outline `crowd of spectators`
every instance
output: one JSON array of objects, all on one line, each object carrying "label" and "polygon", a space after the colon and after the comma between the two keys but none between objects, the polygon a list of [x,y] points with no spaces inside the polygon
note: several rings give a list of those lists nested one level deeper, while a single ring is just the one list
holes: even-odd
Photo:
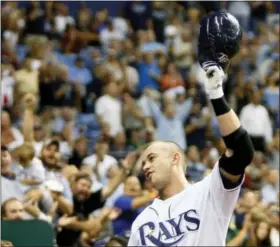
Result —
[{"label": "crowd of spectators", "polygon": [[[81,3],[74,16],[69,14],[71,3],[30,1],[20,8],[18,2],[1,2],[1,140],[2,220],[13,220],[38,219],[46,221],[54,227],[57,246],[126,246],[131,224],[144,207],[156,197],[157,193],[145,179],[136,161],[139,148],[154,140],[165,140],[177,142],[186,152],[188,166],[186,176],[189,182],[194,183],[208,175],[225,147],[219,132],[218,124],[202,86],[206,77],[197,60],[197,38],[200,18],[212,10],[225,9],[236,16],[244,30],[239,54],[230,62],[224,90],[227,98],[251,137],[256,150],[254,160],[246,172],[246,178],[230,224],[227,240],[227,246],[279,246],[279,81],[279,3],[267,1],[253,2],[178,2],[140,1],[124,2],[117,16],[111,16],[108,8],[97,9],[88,7],[86,2]],[[2,239],[5,246],[12,244]]]}]

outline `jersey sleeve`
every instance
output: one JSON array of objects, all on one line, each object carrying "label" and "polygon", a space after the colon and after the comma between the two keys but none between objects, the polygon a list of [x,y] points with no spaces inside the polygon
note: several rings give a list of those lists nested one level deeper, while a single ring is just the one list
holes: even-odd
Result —
[{"label": "jersey sleeve", "polygon": [[222,217],[226,218],[231,217],[232,214],[237,202],[240,191],[242,185],[244,180],[244,176],[243,175],[242,182],[238,184],[235,188],[230,189],[226,189],[224,186],[219,168],[219,163],[217,162],[209,176],[210,184],[210,189],[209,187],[211,200],[217,213]]}]

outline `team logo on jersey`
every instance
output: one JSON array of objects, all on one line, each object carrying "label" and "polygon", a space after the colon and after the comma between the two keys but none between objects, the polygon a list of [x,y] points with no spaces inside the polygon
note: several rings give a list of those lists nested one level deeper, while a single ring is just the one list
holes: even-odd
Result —
[{"label": "team logo on jersey", "polygon": [[178,217],[170,219],[164,222],[160,222],[157,226],[154,222],[148,222],[142,225],[139,229],[141,245],[145,246],[153,244],[157,246],[170,246],[178,244],[186,235],[190,231],[198,231],[200,224],[200,220],[197,213],[195,209],[191,209],[179,215]]},{"label": "team logo on jersey", "polygon": [[219,53],[218,55],[218,59],[220,63],[225,63],[229,61],[229,59],[227,55],[223,53]]}]

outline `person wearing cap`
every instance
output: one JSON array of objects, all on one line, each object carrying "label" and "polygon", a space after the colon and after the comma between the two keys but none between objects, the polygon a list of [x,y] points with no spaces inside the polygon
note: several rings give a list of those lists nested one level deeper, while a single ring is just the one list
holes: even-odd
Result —
[{"label": "person wearing cap", "polygon": [[[69,183],[61,174],[60,171],[61,167],[59,161],[60,163],[59,141],[52,139],[45,141],[42,148],[40,153],[39,160],[43,165],[45,171],[44,173],[45,179],[55,179],[60,182],[63,186],[63,194],[57,198],[58,204],[58,208],[64,213],[71,213],[73,209],[72,203],[72,194]],[[24,98],[24,105],[23,130],[24,139],[27,144],[34,146],[35,142],[34,137],[34,120],[35,99],[33,95],[27,94]],[[44,198],[44,192],[40,189],[35,189],[30,192],[28,192],[27,197],[35,198],[37,202]]]},{"label": "person wearing cap", "polygon": [[62,192],[61,196],[58,197],[59,201],[59,207],[63,212],[67,213],[71,213],[73,209],[73,204],[72,193],[69,182],[66,178],[65,179],[61,173],[60,157],[59,146],[59,142],[55,140],[50,140],[45,143],[41,152],[41,159],[46,169],[46,179],[49,180],[55,180],[61,184],[62,186]]}]

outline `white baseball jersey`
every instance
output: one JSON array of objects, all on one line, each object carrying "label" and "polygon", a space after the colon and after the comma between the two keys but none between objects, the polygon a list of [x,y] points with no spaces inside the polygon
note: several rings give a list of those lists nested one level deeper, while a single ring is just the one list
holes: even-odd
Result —
[{"label": "white baseball jersey", "polygon": [[222,179],[220,175],[218,162],[211,173],[201,181],[193,185],[189,185],[186,189],[170,198],[165,200],[155,199],[151,205],[146,207],[144,211],[137,217],[132,226],[131,232],[131,236],[129,240],[128,246],[224,246],[229,223],[239,195],[241,185],[231,190],[226,190],[223,185]]}]

